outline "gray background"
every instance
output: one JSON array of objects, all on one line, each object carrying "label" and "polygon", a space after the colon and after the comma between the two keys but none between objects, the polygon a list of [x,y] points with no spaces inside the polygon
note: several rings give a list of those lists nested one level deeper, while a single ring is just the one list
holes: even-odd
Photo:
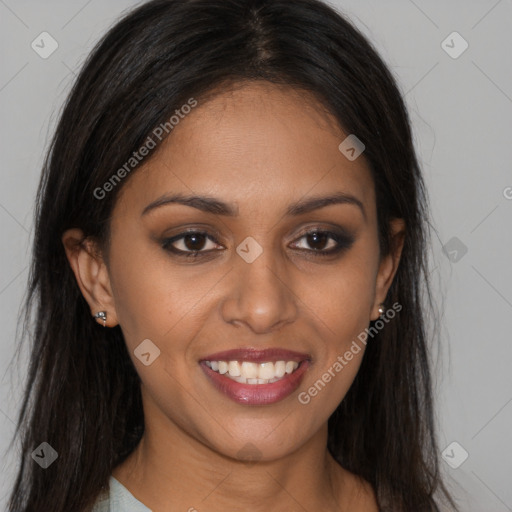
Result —
[{"label": "gray background", "polygon": [[[436,372],[437,411],[441,450],[455,441],[460,445],[446,451],[447,460],[458,463],[465,450],[470,456],[456,469],[441,463],[463,512],[512,512],[512,381],[510,368],[512,315],[512,65],[512,0],[448,1],[393,0],[388,2],[341,0],[332,3],[348,14],[378,49],[396,76],[409,106],[418,151],[429,190],[436,233],[430,257],[437,302],[444,315],[440,326],[443,344]],[[44,151],[66,93],[90,48],[121,13],[137,3],[129,0],[52,1],[0,0],[0,111],[1,115],[0,228],[1,232],[0,309],[2,324],[0,375],[0,509],[5,509],[5,500],[15,473],[16,448],[6,452],[14,427],[26,366],[9,366],[15,348],[16,320],[27,280],[32,223],[33,202]],[[42,31],[48,31],[60,46],[48,59],[42,59],[30,46]],[[440,44],[456,30],[470,45],[457,59],[449,56]],[[461,48],[460,39],[446,40],[455,52]]]}]

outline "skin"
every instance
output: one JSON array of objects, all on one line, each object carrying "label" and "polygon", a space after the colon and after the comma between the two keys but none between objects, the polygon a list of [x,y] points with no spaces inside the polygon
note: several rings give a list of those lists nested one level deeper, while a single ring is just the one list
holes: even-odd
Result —
[{"label": "skin", "polygon": [[[108,259],[91,240],[80,247],[81,230],[67,230],[62,239],[71,266],[92,314],[104,309],[108,312],[107,328],[120,324],[131,358],[141,378],[146,430],[142,441],[130,456],[112,474],[152,511],[177,510],[220,511],[240,509],[248,511],[378,511],[371,486],[342,468],[327,451],[327,420],[348,391],[360,367],[363,349],[305,406],[298,401],[298,394],[312,386],[350,346],[353,340],[376,318],[397,269],[403,244],[404,226],[402,219],[393,220],[393,252],[382,258],[378,247],[376,201],[373,180],[363,155],[350,162],[337,148],[346,135],[320,104],[307,93],[263,83],[250,83],[202,102],[178,124],[157,153],[125,181],[113,211]],[[239,347],[280,347],[310,354],[313,361],[298,390],[280,402],[262,407],[237,404],[215,389],[201,370],[197,360],[215,352]],[[204,212],[187,205],[167,204],[140,216],[145,206],[167,193],[210,195],[238,207],[238,216],[228,217]],[[289,204],[308,197],[329,195],[335,190],[351,194],[362,202],[366,216],[354,204],[336,204],[294,217],[283,214]],[[219,250],[195,259],[179,258],[162,247],[164,239],[181,233],[190,226],[217,235],[217,241],[194,242],[183,238],[173,244],[180,250]],[[303,235],[311,229],[344,229],[355,236],[353,244],[337,255],[322,258],[311,253],[337,245],[330,237],[323,244]],[[264,251],[253,263],[246,263],[235,250],[248,235],[254,238]],[[132,351],[147,338],[162,351],[150,366],[143,365]],[[258,463],[248,463],[243,457],[249,443],[256,447]]]}]

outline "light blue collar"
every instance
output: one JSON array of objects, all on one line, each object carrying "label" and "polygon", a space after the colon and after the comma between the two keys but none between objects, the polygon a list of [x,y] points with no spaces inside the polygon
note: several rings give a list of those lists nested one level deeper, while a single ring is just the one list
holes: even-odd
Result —
[{"label": "light blue collar", "polygon": [[151,510],[133,496],[127,488],[119,482],[116,478],[111,475],[109,481],[110,489],[108,495],[99,501],[93,510],[93,512],[152,512]]}]

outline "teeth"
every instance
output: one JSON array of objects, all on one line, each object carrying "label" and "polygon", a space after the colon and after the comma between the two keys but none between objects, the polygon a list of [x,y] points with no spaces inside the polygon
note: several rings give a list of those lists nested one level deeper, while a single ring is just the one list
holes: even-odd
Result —
[{"label": "teeth", "polygon": [[258,378],[263,379],[271,379],[275,377],[274,363],[273,362],[269,362],[267,363],[263,363],[259,365],[259,367]]},{"label": "teeth", "polygon": [[229,375],[233,377],[237,377],[241,376],[240,366],[238,362],[236,361],[231,361],[228,363]]},{"label": "teeth", "polygon": [[241,369],[241,375],[246,378],[249,379],[253,379],[258,377],[258,366],[256,363],[248,362],[242,362]]},{"label": "teeth", "polygon": [[297,368],[298,364],[298,363],[292,361],[288,361],[285,366],[285,370],[287,374],[290,374]]},{"label": "teeth", "polygon": [[276,377],[283,377],[285,373],[285,369],[286,365],[285,361],[277,361],[274,366],[275,366],[275,373]]},{"label": "teeth", "polygon": [[286,374],[290,374],[298,368],[299,363],[294,361],[282,361],[257,363],[245,361],[241,362],[235,361],[206,361],[205,364],[213,370],[234,380],[237,382],[245,384],[264,384],[276,382],[282,378]]}]

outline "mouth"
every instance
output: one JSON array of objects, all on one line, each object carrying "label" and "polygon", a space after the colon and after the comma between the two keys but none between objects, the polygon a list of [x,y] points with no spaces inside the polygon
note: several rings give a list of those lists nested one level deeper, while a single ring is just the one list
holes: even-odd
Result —
[{"label": "mouth", "polygon": [[272,404],[284,399],[297,389],[311,361],[311,355],[280,349],[268,349],[262,350],[245,349],[221,352],[207,356],[199,361],[200,366],[215,388],[237,403],[249,405],[263,405]]}]

